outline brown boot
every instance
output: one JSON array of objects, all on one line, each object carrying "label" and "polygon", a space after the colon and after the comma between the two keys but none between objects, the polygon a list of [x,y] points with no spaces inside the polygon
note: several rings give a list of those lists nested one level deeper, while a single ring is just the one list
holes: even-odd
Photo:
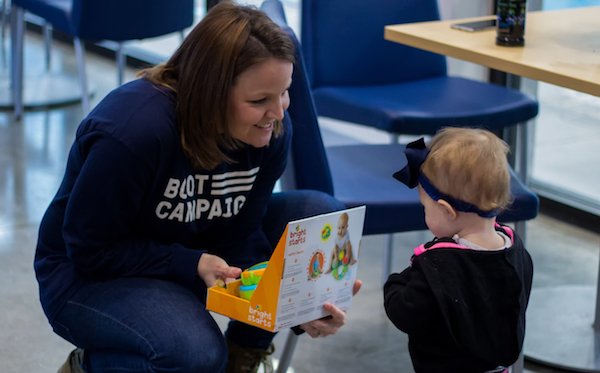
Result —
[{"label": "brown boot", "polygon": [[227,341],[229,353],[229,357],[226,369],[226,373],[257,373],[259,367],[262,362],[265,373],[273,373],[274,371],[270,356],[274,351],[274,345],[272,342],[267,350],[248,348],[242,347],[230,341]]},{"label": "brown boot", "polygon": [[80,348],[77,348],[70,353],[65,363],[59,369],[57,373],[87,373],[83,370],[82,365],[84,357],[84,350]]}]

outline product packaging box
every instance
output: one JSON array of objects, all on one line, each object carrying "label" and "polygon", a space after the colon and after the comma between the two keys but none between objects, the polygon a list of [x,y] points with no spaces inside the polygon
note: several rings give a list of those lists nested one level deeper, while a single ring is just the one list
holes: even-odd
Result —
[{"label": "product packaging box", "polygon": [[323,304],[328,302],[345,311],[350,307],[353,295],[353,285],[356,278],[365,214],[365,206],[350,209],[289,222],[264,271],[252,295],[247,300],[240,297],[241,278],[223,287],[215,286],[208,289],[207,309],[243,322],[271,331],[276,331],[305,323],[329,315],[323,308]]}]

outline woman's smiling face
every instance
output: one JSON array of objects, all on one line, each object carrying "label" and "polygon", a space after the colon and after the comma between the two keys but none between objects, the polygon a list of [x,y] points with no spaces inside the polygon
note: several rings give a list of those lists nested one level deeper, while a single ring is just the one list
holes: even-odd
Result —
[{"label": "woman's smiling face", "polygon": [[290,101],[288,91],[292,80],[293,64],[286,60],[272,58],[261,63],[254,65],[239,75],[236,82],[232,88],[229,105],[229,130],[232,137],[244,143],[259,148],[268,145],[272,135],[274,122],[283,119],[284,112],[289,106]]}]

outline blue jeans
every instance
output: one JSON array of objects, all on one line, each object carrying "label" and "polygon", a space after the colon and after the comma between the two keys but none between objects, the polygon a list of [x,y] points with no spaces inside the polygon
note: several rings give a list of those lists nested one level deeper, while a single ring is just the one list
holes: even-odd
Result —
[{"label": "blue jeans", "polygon": [[[89,282],[70,300],[52,325],[55,332],[75,345],[86,350],[84,368],[89,373],[128,372],[159,372],[180,373],[223,372],[227,361],[227,346],[225,338],[213,318],[205,308],[202,292],[196,293],[174,282],[148,278],[120,278],[103,281]],[[263,223],[263,231],[274,248],[288,221],[345,208],[343,204],[326,194],[313,191],[292,191],[275,194],[271,197]],[[231,321],[226,332],[227,339],[244,347],[267,349],[275,334],[240,322]],[[270,259],[257,257],[256,262]]]}]

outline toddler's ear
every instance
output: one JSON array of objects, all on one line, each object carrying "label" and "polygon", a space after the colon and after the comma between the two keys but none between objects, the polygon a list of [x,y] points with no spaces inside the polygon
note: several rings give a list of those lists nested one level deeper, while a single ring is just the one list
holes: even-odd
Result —
[{"label": "toddler's ear", "polygon": [[441,208],[444,215],[449,221],[453,221],[457,218],[458,214],[456,210],[446,201],[440,198],[437,202],[438,204]]}]

